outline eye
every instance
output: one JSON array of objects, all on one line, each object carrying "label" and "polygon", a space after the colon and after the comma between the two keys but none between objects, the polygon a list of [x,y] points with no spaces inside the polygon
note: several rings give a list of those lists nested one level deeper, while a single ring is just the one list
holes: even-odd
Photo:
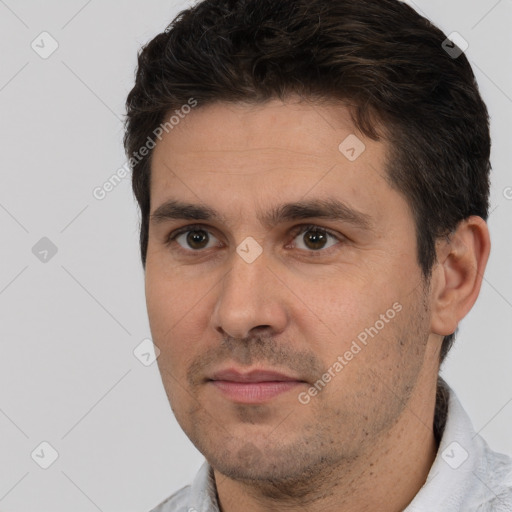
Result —
[{"label": "eye", "polygon": [[179,229],[170,234],[167,240],[167,244],[169,245],[175,242],[182,248],[189,251],[189,250],[198,251],[214,247],[219,244],[212,243],[217,240],[206,227],[198,225],[195,226],[187,226]]},{"label": "eye", "polygon": [[[299,240],[299,242],[296,246],[301,249],[310,252],[319,252],[317,251],[329,252],[327,250],[341,241],[339,236],[322,227],[314,225],[303,225],[296,228],[293,233],[295,238]],[[327,246],[330,237],[333,243]]]}]

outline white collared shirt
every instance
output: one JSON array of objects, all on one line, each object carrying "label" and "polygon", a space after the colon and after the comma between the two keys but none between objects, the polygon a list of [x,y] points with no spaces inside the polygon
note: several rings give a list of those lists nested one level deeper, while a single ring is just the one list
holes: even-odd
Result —
[{"label": "white collared shirt", "polygon": [[[475,432],[470,419],[457,398],[453,390],[447,386],[449,393],[449,399],[447,417],[438,452],[425,483],[412,501],[403,512],[512,512],[512,459],[505,455],[492,451],[482,437]],[[205,461],[199,470],[192,484],[181,489],[156,507],[150,512],[219,512],[212,467]]]}]

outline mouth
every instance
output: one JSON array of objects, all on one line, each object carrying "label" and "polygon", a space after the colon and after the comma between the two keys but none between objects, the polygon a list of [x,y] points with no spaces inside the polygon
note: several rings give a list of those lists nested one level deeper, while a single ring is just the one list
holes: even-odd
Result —
[{"label": "mouth", "polygon": [[252,404],[264,403],[305,383],[306,382],[297,377],[270,370],[254,370],[247,372],[241,372],[235,369],[229,369],[213,373],[211,377],[207,378],[207,383],[211,385],[225,397],[232,401],[237,403]]}]

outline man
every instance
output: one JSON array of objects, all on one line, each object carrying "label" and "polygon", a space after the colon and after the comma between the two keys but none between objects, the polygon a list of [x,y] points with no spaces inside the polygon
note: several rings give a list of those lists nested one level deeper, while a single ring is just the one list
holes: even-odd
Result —
[{"label": "man", "polygon": [[207,0],[182,13],[140,52],[135,86],[128,96],[125,145],[133,170],[133,188],[141,210],[141,244],[149,318],[164,387],[179,424],[207,460],[192,483],[153,509],[160,512],[261,511],[512,511],[512,460],[491,450],[475,430],[454,393],[437,375],[459,324],[477,300],[490,249],[487,224],[490,144],[487,112],[467,59],[445,35],[408,6],[395,0]]}]

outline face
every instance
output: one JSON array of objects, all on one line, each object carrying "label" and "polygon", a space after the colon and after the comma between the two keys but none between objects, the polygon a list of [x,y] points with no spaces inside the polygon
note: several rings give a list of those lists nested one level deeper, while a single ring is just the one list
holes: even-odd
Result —
[{"label": "face", "polygon": [[168,399],[181,427],[216,470],[232,478],[247,481],[297,481],[317,471],[366,455],[397,421],[415,390],[429,350],[429,299],[417,261],[414,220],[405,199],[386,182],[387,144],[369,140],[355,130],[348,111],[340,105],[332,107],[276,100],[257,106],[218,104],[195,109],[158,142],[153,154],[151,184],[151,213],[146,268],[146,298],[153,340],[161,352],[157,360]]}]

